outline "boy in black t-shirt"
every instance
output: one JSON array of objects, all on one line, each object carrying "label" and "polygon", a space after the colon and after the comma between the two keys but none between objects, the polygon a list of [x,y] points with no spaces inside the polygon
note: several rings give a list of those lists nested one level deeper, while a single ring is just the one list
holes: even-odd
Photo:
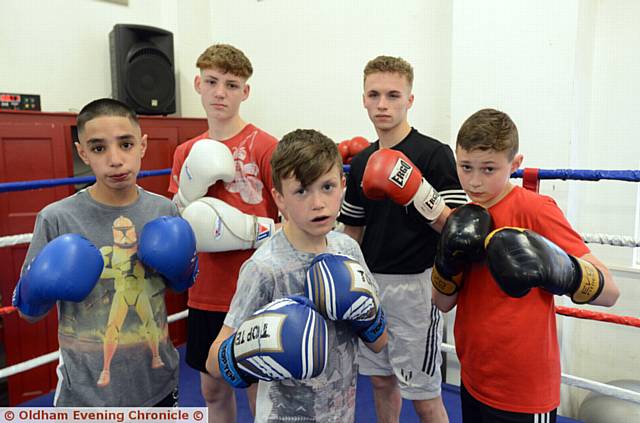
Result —
[{"label": "boy in black t-shirt", "polygon": [[361,348],[359,360],[360,373],[371,376],[378,420],[383,421],[398,421],[403,397],[412,400],[422,422],[448,422],[441,398],[440,349],[442,327],[440,312],[431,305],[430,275],[439,233],[452,207],[466,203],[466,196],[458,181],[453,153],[447,145],[421,134],[409,125],[406,114],[415,100],[412,93],[413,71],[411,65],[401,58],[378,56],[365,66],[363,103],[380,139],[352,159],[345,197],[338,220],[345,224],[345,232],[360,242],[365,259],[380,287],[380,299],[388,319],[389,345],[379,354],[373,354]]}]

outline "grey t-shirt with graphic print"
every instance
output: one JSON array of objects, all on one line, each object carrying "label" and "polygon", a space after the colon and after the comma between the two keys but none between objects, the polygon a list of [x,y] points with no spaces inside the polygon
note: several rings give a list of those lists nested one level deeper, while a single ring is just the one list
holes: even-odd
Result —
[{"label": "grey t-shirt with graphic print", "polygon": [[[82,234],[100,250],[105,264],[99,281],[86,299],[80,303],[59,301],[58,338],[61,356],[57,370],[58,378],[54,404],[60,407],[99,407],[154,406],[177,387],[179,356],[168,335],[167,315],[164,298],[165,284],[161,276],[141,264],[137,257],[137,240],[144,225],[158,216],[178,214],[175,205],[165,198],[140,189],[137,201],[123,208],[104,205],[93,200],[86,189],[46,207],[38,214],[32,239],[22,271],[48,242],[65,233]],[[105,350],[113,354],[108,373],[110,377],[98,383],[105,368],[104,357]]]},{"label": "grey t-shirt with graphic print", "polygon": [[[358,338],[347,322],[328,321],[328,347],[327,364],[324,372],[316,378],[305,380],[288,380],[273,382],[259,382],[255,422],[327,422],[346,423],[354,421],[357,373],[356,358],[358,346]],[[291,295],[304,295],[305,273],[316,255],[295,250],[282,231],[278,231],[273,238],[259,248],[241,267],[236,291],[224,322],[227,326],[236,329],[257,309],[276,299]],[[359,262],[373,280],[357,243],[347,235],[331,231],[327,236],[327,253],[347,255]]]}]

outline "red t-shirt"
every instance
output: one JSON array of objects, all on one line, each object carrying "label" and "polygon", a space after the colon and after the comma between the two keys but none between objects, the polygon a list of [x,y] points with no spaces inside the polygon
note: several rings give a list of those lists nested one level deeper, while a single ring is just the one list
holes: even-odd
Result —
[{"label": "red t-shirt", "polygon": [[[473,397],[485,404],[501,410],[524,413],[544,413],[558,407],[560,402],[560,360],[557,336],[554,296],[543,289],[535,288],[522,298],[512,298],[503,293],[491,275],[486,263],[474,263],[465,274],[463,285],[458,297],[454,332],[457,352],[461,365],[461,376],[463,384]],[[590,252],[578,233],[574,231],[553,199],[524,189],[518,185],[501,201],[489,209],[496,228],[511,226],[531,229],[552,241],[569,254],[580,257]]]},{"label": "red t-shirt", "polygon": [[[270,160],[277,143],[276,138],[248,123],[235,137],[221,141],[231,150],[236,166],[235,180],[229,184],[219,181],[210,187],[206,195],[217,198],[248,214],[277,219],[278,211],[271,194],[272,185]],[[236,289],[237,277],[241,266],[252,254],[255,250],[238,250],[225,252],[199,254],[199,273],[195,284],[189,291],[188,306],[197,309],[226,312]],[[192,147],[196,141],[210,137],[206,132],[178,146],[175,151],[169,189],[174,195],[178,190],[178,185],[174,180],[173,175],[179,176],[182,166]]]}]

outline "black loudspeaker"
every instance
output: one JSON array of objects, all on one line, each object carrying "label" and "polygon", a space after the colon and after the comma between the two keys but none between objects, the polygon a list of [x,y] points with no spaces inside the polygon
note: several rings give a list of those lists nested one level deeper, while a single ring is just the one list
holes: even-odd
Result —
[{"label": "black loudspeaker", "polygon": [[109,35],[111,66],[112,97],[129,105],[139,114],[146,115],[165,115],[175,113],[176,109],[173,34],[163,29],[140,25],[122,24],[116,24]]}]

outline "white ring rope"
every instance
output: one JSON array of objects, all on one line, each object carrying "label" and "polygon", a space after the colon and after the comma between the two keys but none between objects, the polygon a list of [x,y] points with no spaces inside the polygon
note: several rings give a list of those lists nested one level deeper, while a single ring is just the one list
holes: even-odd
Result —
[{"label": "white ring rope", "polygon": [[[562,383],[605,395],[621,399],[640,404],[640,392],[638,392],[614,386],[563,373],[561,375]],[[454,354],[456,353],[454,345],[442,343],[441,348],[443,352]]]},{"label": "white ring rope", "polygon": [[[0,379],[17,374],[54,361],[59,358],[59,351],[55,351],[11,366],[1,369],[0,370]],[[188,314],[188,310],[184,310],[175,314],[168,316],[168,323],[172,323],[178,320],[186,318]]]},{"label": "white ring rope", "polygon": [[0,370],[0,379],[20,373],[34,368],[39,366],[56,360],[59,356],[59,351],[55,351],[23,362],[5,368]]},{"label": "white ring rope", "polygon": [[10,246],[27,243],[30,243],[32,238],[32,232],[27,234],[21,234],[17,235],[5,236],[0,237],[0,248]]},{"label": "white ring rope", "polygon": [[[640,241],[628,236],[614,235],[599,233],[586,233],[581,235],[583,239],[586,243],[590,243],[635,248],[640,247]],[[23,234],[8,236],[4,236],[0,237],[0,248],[19,244],[30,243],[33,234],[29,233],[27,234]],[[229,228],[225,222],[225,227]],[[244,238],[235,235],[239,238],[244,239]]]},{"label": "white ring rope", "polygon": [[640,247],[640,240],[636,240],[631,237],[625,236],[612,235],[600,233],[590,234],[589,233],[581,235],[586,243],[593,243],[610,245],[615,246],[629,247],[633,248]]},{"label": "white ring rope", "polygon": [[[640,392],[637,392],[575,376],[562,373],[561,377],[562,383],[605,395],[640,404]],[[56,360],[59,358],[59,352],[55,351],[15,365],[0,369],[0,379],[14,375]],[[180,312],[172,315],[168,319],[169,323],[186,318],[188,314],[188,310],[184,310]],[[452,354],[456,353],[454,345],[442,343],[441,348],[443,352]]]}]

